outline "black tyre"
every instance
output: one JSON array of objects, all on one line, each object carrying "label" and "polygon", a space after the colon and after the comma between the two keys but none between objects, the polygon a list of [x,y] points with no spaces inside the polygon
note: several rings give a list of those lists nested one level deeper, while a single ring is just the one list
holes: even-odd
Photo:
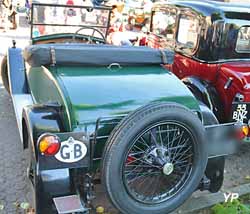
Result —
[{"label": "black tyre", "polygon": [[1,65],[1,76],[3,83],[4,86],[8,93],[10,93],[9,81],[8,72],[7,60],[7,56],[5,55],[2,60]]},{"label": "black tyre", "polygon": [[143,107],[134,112],[124,119],[114,130],[110,136],[103,154],[102,176],[104,185],[111,201],[122,213],[131,214],[163,214],[168,213],[174,210],[184,202],[197,188],[204,173],[207,162],[207,157],[203,126],[197,116],[191,111],[184,107],[177,104],[169,103],[154,103]]},{"label": "black tyre", "polygon": [[33,212],[36,214],[44,214],[44,213],[48,214],[52,214],[57,213],[54,209],[52,202],[49,198],[49,197],[48,193],[46,193],[43,187],[42,179],[37,170],[37,164],[34,151],[33,151],[30,140],[29,141],[29,146],[27,149],[27,155],[29,154],[28,158],[27,159],[27,173],[29,181],[29,188],[30,196],[29,201],[30,203],[31,213]]},{"label": "black tyre", "polygon": [[26,152],[27,170],[27,175],[29,188],[30,196],[29,200],[30,204],[30,209],[33,209],[35,213],[37,213],[36,200],[36,189],[38,178],[36,170],[36,166],[35,155],[32,148],[30,136],[27,136],[28,143],[28,147],[25,152]]},{"label": "black tyre", "polygon": [[[27,130],[23,132],[24,136],[24,139],[27,140],[27,146],[28,146],[25,150],[26,155],[27,167],[28,188],[30,193],[29,197],[30,207],[31,213],[41,214],[46,213],[46,214],[50,214],[51,209],[47,210],[48,204],[49,204],[46,196],[44,193],[41,176],[40,175],[37,170],[37,163],[34,148],[32,145],[31,137]],[[28,130],[25,124],[24,129]]]}]

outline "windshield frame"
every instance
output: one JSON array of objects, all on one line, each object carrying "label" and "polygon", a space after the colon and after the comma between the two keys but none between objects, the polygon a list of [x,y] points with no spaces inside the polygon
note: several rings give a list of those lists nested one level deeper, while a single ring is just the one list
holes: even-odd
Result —
[{"label": "windshield frame", "polygon": [[[110,21],[112,9],[112,7],[104,6],[91,6],[73,5],[52,4],[38,3],[32,3],[31,9],[30,26],[31,26],[30,31],[30,37],[31,41],[40,37],[49,36],[47,35],[52,35],[54,34],[49,34],[36,37],[33,37],[33,32],[34,26],[56,26],[61,27],[59,26],[65,27],[69,26],[70,27],[79,27],[79,28],[83,27],[87,27],[102,28],[106,28],[105,38],[107,38],[110,25]],[[103,26],[97,25],[81,25],[63,24],[58,24],[40,23],[34,23],[34,8],[38,6],[48,7],[73,8],[77,8],[89,10],[104,10],[108,11],[108,17],[107,24]],[[63,34],[65,33],[60,33]]]}]

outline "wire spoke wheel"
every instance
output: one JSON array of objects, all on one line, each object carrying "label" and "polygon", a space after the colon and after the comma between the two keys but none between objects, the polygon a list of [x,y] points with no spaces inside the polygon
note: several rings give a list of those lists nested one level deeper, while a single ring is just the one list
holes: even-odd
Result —
[{"label": "wire spoke wheel", "polygon": [[169,121],[165,121],[154,125],[141,132],[132,144],[124,161],[123,174],[123,179],[129,194],[138,201],[151,204],[163,202],[177,193],[185,184],[191,173],[192,169],[194,148],[193,147],[194,142],[192,134],[186,127],[179,123]]},{"label": "wire spoke wheel", "polygon": [[156,103],[151,103],[136,110],[123,119],[110,136],[103,152],[102,171],[102,177],[105,189],[114,206],[122,213],[145,214],[157,214],[170,213],[185,202],[198,187],[201,180],[204,174],[208,158],[205,137],[205,130],[200,120],[195,113],[185,107],[175,103],[158,102]]}]

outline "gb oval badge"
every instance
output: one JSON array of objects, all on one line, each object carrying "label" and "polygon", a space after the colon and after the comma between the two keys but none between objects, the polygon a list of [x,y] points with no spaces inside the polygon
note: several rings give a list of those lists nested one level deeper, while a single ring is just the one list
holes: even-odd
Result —
[{"label": "gb oval badge", "polygon": [[85,157],[87,153],[87,148],[85,144],[83,142],[76,140],[72,137],[71,137],[66,141],[61,142],[61,146],[59,151],[55,156],[56,159],[62,162],[67,163],[71,163],[79,161]]}]

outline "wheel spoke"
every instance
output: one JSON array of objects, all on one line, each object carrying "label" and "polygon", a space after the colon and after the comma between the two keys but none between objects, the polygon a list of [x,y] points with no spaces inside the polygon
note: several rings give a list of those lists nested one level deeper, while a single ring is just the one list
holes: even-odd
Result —
[{"label": "wheel spoke", "polygon": [[153,172],[149,173],[142,173],[141,175],[137,174],[137,176],[128,182],[130,183],[140,178],[145,177],[152,175],[158,175],[161,173],[159,172]]},{"label": "wheel spoke", "polygon": [[[156,166],[154,167],[152,165],[140,165],[140,167],[144,168],[155,168],[159,169],[158,165],[156,168]],[[139,165],[133,165],[129,164],[125,166],[128,167],[134,167]]]},{"label": "wheel spoke", "polygon": [[175,130],[173,134],[174,136],[171,142],[169,142],[169,152],[171,147],[172,148],[174,142],[176,141],[177,137],[175,136],[179,136],[177,134],[179,133],[175,131],[177,130]]},{"label": "wheel spoke", "polygon": [[156,130],[152,130],[151,129],[150,134],[157,148],[159,145],[154,135],[155,133],[152,132]]},{"label": "wheel spoke", "polygon": [[[143,145],[144,145],[148,148],[150,148],[146,141],[143,139],[143,138],[142,136],[139,140],[138,138],[138,142],[142,144]],[[141,140],[140,141],[140,139],[141,139]]]},{"label": "wheel spoke", "polygon": [[[178,149],[177,148],[172,158],[175,159],[180,153],[182,151],[183,147],[185,147],[185,145],[187,145],[187,143],[189,139],[184,140],[184,142],[182,142],[182,145],[184,146],[181,148],[179,147]],[[179,146],[179,145],[178,146]]]},{"label": "wheel spoke", "polygon": [[132,156],[135,156],[139,154],[144,154],[146,152],[144,151],[139,151],[141,152],[137,152],[131,153],[129,154],[130,158]]},{"label": "wheel spoke", "polygon": [[180,154],[180,156],[177,156],[177,155],[173,158],[177,160],[182,160],[183,156],[185,159],[187,157],[188,157],[193,154],[190,154],[186,156],[184,157],[185,154],[188,152],[190,152],[188,151],[192,148],[190,146],[189,148]]},{"label": "wheel spoke", "polygon": [[[179,136],[179,140],[176,147],[180,145],[180,142],[182,139],[184,132],[182,132]],[[175,155],[177,151],[175,151],[173,155],[172,157],[171,155],[172,159]]]},{"label": "wheel spoke", "polygon": [[134,145],[134,147],[143,152],[146,152],[144,150],[136,145]]},{"label": "wheel spoke", "polygon": [[136,157],[135,160],[131,161],[130,163],[126,164],[126,166],[130,166],[131,163],[135,163],[136,161],[140,161],[140,162],[145,164],[151,167],[157,168],[160,169],[160,166],[155,165],[145,161],[143,157],[142,157],[138,159]]},{"label": "wheel spoke", "polygon": [[161,129],[159,125],[158,127],[158,131],[161,145],[163,148],[163,142],[162,138]]}]

